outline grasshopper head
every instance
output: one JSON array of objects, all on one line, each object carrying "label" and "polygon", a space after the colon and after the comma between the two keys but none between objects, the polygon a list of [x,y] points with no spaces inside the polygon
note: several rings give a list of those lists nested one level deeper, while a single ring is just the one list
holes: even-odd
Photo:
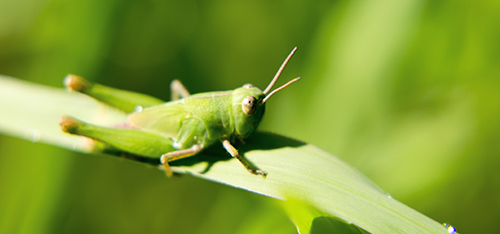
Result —
[{"label": "grasshopper head", "polygon": [[235,90],[233,96],[233,110],[235,125],[235,129],[238,136],[245,138],[249,136],[258,126],[263,116],[266,102],[272,95],[300,79],[300,77],[298,77],[277,88],[270,92],[269,92],[281,73],[287,63],[297,48],[295,47],[287,57],[270,83],[264,91],[250,84],[246,84],[240,88]]},{"label": "grasshopper head", "polygon": [[265,104],[262,102],[266,96],[260,89],[250,84],[247,84],[233,91],[233,110],[235,125],[235,130],[238,136],[245,138],[249,136],[258,126],[263,116],[265,108]]},{"label": "grasshopper head", "polygon": [[235,90],[233,94],[233,110],[235,125],[236,134],[244,138],[248,137],[258,126],[263,116],[265,109],[265,104],[268,99],[275,93],[300,79],[300,77],[297,77],[278,88],[267,94],[262,91],[257,87],[250,84],[246,84],[242,87]]}]

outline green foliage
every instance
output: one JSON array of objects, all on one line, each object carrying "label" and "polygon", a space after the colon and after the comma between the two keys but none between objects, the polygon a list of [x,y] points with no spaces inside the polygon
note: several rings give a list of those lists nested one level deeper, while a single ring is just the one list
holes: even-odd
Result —
[{"label": "green foliage", "polygon": [[[299,49],[282,76],[284,80],[299,75],[302,79],[292,91],[280,93],[269,103],[260,129],[294,137],[318,146],[348,162],[398,200],[436,220],[453,224],[461,233],[493,233],[499,216],[500,176],[498,172],[500,101],[499,57],[500,53],[500,4],[494,0],[466,1],[445,0],[441,1],[386,0],[366,1],[247,1],[233,2],[167,1],[153,0],[145,2],[126,1],[0,1],[0,73],[60,88],[62,78],[70,72],[113,87],[143,92],[167,100],[170,80],[179,78],[192,93],[232,89],[248,82],[260,87],[266,86],[287,52],[296,45]],[[251,216],[245,208],[260,207],[261,199],[242,192],[199,180],[181,181],[148,178],[159,173],[156,169],[148,171],[134,163],[117,164],[114,158],[81,156],[58,148],[0,137],[0,232],[58,232],[110,230],[125,233],[141,228],[153,232],[163,225],[176,230],[196,231],[186,213],[198,213],[194,220],[205,220],[203,227],[213,227],[208,215],[231,213],[230,220],[249,219],[264,221],[279,216],[264,216],[270,210],[255,208]],[[160,221],[145,213],[162,202],[170,207]],[[27,116],[15,115],[15,108],[0,112],[1,117],[10,114],[20,121],[44,116],[35,109]],[[31,133],[24,138],[37,141],[38,136],[31,126],[25,126]],[[176,215],[190,224],[176,229]],[[71,219],[64,228],[60,221],[67,217]],[[95,205],[102,208],[98,215],[92,209]],[[126,218],[126,210],[135,213]],[[240,211],[235,204],[245,204]],[[278,223],[289,222],[282,217]]]},{"label": "green foliage", "polygon": [[[421,233],[445,233],[445,228],[440,224],[401,204],[379,189],[355,169],[332,155],[312,145],[272,134],[255,133],[244,145],[239,145],[240,153],[257,165],[268,171],[269,175],[265,178],[249,174],[236,159],[229,157],[218,143],[200,155],[171,163],[175,172],[191,174],[198,177],[243,189],[282,200],[281,204],[292,218],[301,233],[342,230],[353,230],[359,233],[359,227],[374,233],[398,232]],[[10,134],[23,133],[23,137],[32,141],[48,143],[85,152],[98,152],[92,141],[85,138],[67,134],[53,126],[59,117],[67,114],[86,119],[93,124],[117,124],[125,119],[125,113],[101,104],[94,100],[82,95],[20,81],[5,77],[0,79],[0,92],[5,95],[0,100],[0,108],[15,111],[2,117],[4,125],[0,125],[0,129],[10,129]],[[16,116],[25,116],[38,107],[39,113],[46,113],[35,118],[17,119]],[[154,160],[132,157],[132,159],[150,164],[162,169],[158,159]],[[45,103],[51,103],[59,108],[55,109],[49,104],[47,109],[41,107]],[[80,104],[79,108],[74,108],[74,103]],[[90,119],[93,115],[99,117]],[[222,220],[221,225],[226,221]]]}]

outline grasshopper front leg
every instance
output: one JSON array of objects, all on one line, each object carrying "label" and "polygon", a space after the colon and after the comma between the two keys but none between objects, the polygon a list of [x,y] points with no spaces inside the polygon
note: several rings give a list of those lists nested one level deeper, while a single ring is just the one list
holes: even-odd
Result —
[{"label": "grasshopper front leg", "polygon": [[234,157],[239,160],[242,165],[250,172],[253,174],[257,175],[261,175],[266,178],[267,172],[257,169],[250,165],[250,163],[243,158],[234,147],[230,144],[229,140],[223,140],[222,143],[225,149],[229,152],[232,157]]}]

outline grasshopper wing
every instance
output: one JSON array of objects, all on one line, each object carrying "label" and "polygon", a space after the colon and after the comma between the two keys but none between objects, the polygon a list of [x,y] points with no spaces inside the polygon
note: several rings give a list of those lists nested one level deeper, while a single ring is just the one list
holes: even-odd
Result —
[{"label": "grasshopper wing", "polygon": [[183,119],[184,120],[190,116],[189,112],[183,103],[178,101],[174,101],[159,105],[145,108],[140,112],[136,112],[132,113],[129,117],[129,123],[134,127],[141,130],[158,134],[170,138],[175,138],[180,130]]}]

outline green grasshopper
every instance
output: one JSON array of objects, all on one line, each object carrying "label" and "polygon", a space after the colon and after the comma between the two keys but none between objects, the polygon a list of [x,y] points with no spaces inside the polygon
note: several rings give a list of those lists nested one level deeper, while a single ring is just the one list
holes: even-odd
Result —
[{"label": "green grasshopper", "polygon": [[111,149],[148,158],[159,158],[165,169],[167,176],[171,177],[173,173],[170,167],[169,162],[195,155],[216,142],[221,141],[223,146],[231,156],[239,160],[243,166],[253,174],[266,176],[267,172],[255,168],[241,156],[232,144],[236,138],[242,141],[253,133],[258,126],[263,116],[266,102],[275,93],[300,79],[298,77],[271,91],[272,87],[297,48],[295,47],[287,57],[268,86],[264,91],[250,84],[246,84],[234,90],[202,93],[191,95],[179,81],[175,80],[171,83],[172,101],[164,103],[163,101],[147,95],[121,90],[90,82],[76,75],[68,75],[65,79],[65,84],[68,89],[83,93],[109,105],[129,113],[128,122],[116,127],[105,127],[88,124],[71,117],[63,116],[60,122],[63,131],[72,134],[80,135],[93,139]]}]

